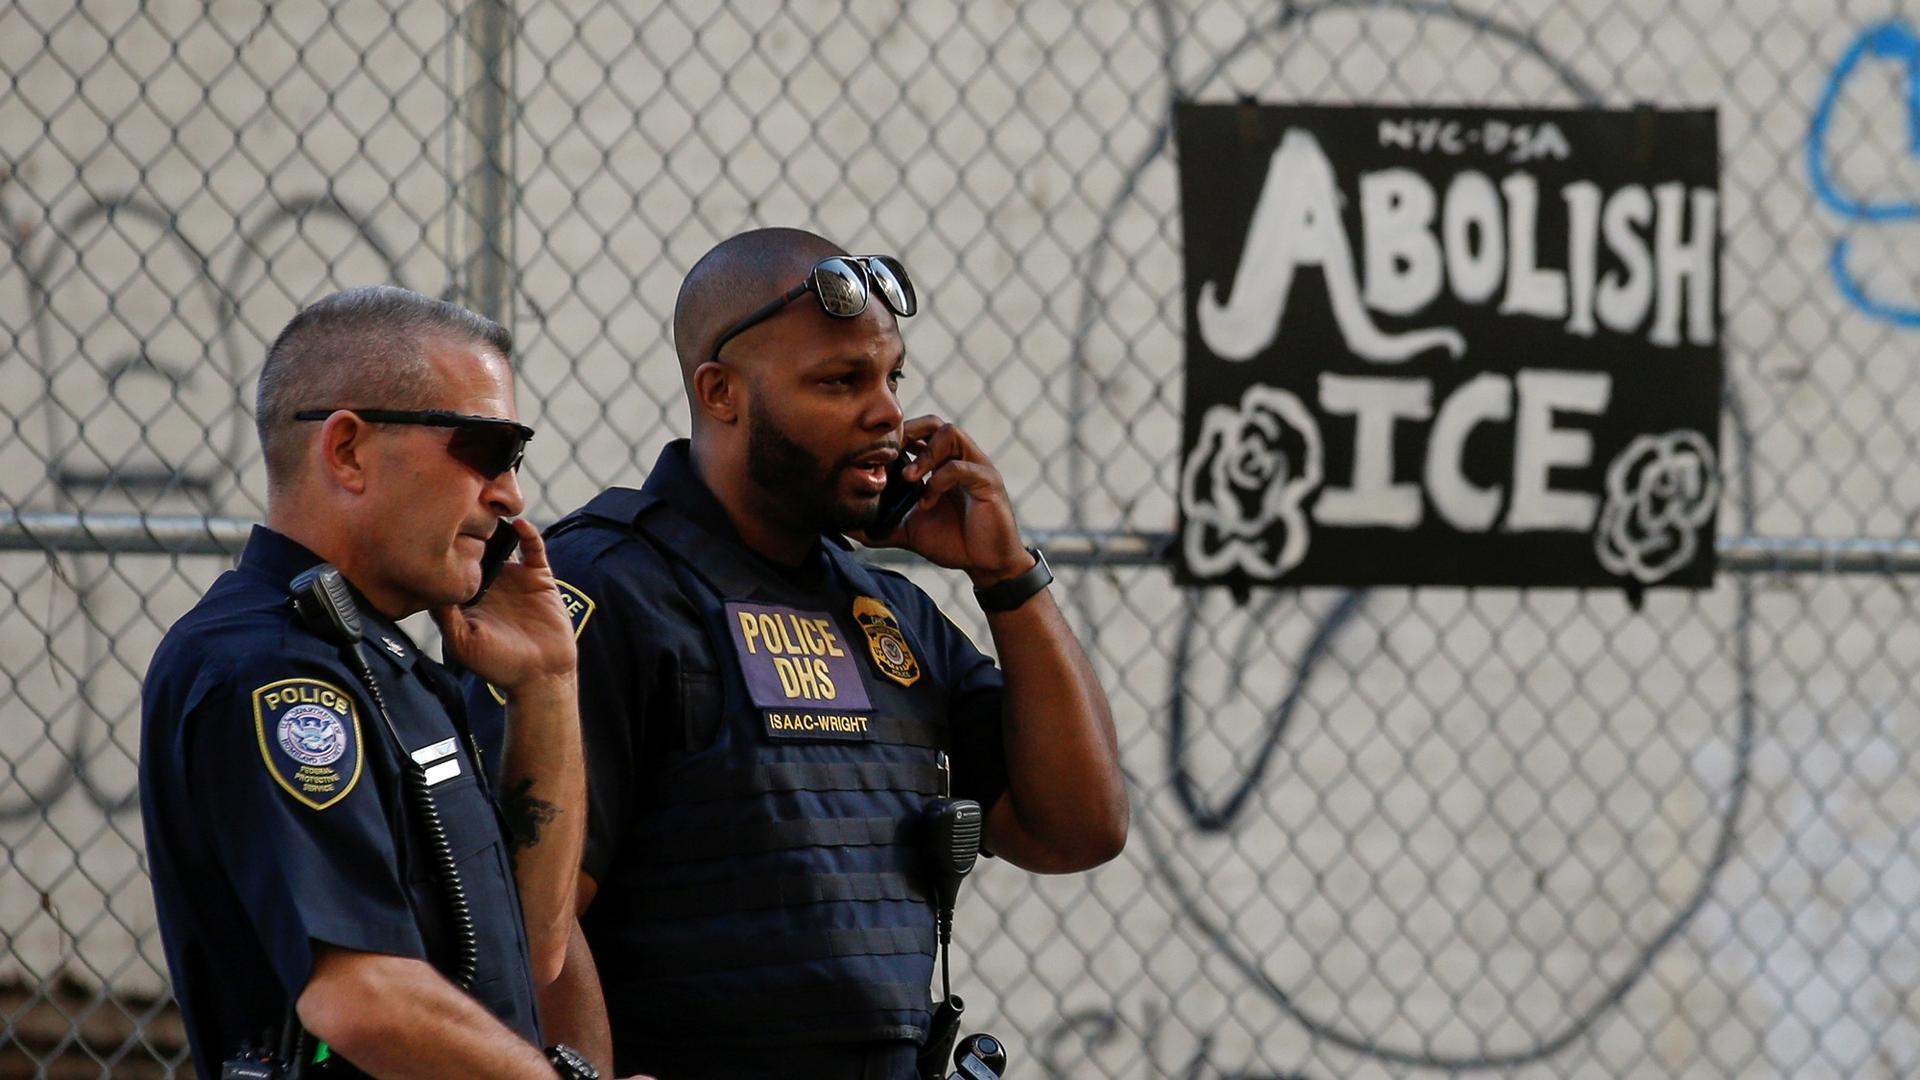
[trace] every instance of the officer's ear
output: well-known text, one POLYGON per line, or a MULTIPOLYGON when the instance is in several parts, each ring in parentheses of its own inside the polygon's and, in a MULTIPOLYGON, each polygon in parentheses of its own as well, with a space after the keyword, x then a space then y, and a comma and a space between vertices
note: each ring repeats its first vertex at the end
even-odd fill
POLYGON ((353 494, 363 494, 366 488, 366 456, 373 427, 354 413, 343 410, 333 413, 322 425, 313 451, 319 459, 318 465, 335 485, 353 494))
POLYGON ((730 426, 739 419, 743 386, 741 372, 720 361, 707 361, 694 370, 691 386, 695 409, 718 423, 730 426))

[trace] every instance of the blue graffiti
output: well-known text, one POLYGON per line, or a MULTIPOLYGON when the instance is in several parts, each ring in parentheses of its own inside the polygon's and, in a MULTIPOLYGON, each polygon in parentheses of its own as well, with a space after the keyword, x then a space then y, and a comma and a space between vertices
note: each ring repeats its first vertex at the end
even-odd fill
MULTIPOLYGON (((1920 219, 1920 200, 1898 199, 1880 201, 1858 198, 1842 189, 1827 172, 1827 136, 1834 109, 1843 88, 1866 57, 1905 63, 1908 153, 1920 157, 1920 37, 1903 22, 1889 21, 1868 26, 1841 57, 1828 79, 1810 127, 1806 147, 1811 185, 1820 202, 1852 223, 1886 223, 1920 219)), ((1843 235, 1833 244, 1828 267, 1841 293, 1865 314, 1903 326, 1920 328, 1920 308, 1872 298, 1848 267, 1851 236, 1843 235)))

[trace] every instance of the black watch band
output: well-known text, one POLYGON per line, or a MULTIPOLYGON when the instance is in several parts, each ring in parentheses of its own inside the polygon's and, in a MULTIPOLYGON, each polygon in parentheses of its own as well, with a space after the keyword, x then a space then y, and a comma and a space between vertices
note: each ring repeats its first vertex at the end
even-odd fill
POLYGON ((1054 581, 1053 575, 1042 552, 1037 547, 1026 547, 1026 551, 1036 559, 1033 567, 1019 575, 983 588, 975 587, 974 592, 981 609, 988 613, 1012 612, 1054 581))
POLYGON ((545 1048, 545 1055, 558 1076, 571 1080, 600 1080, 600 1072, 578 1051, 563 1044, 556 1044, 545 1048))

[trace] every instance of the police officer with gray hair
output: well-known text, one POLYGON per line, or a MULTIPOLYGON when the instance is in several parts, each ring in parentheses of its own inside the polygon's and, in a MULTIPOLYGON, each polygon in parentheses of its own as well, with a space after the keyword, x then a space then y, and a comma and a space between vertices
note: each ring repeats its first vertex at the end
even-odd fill
POLYGON ((395 287, 338 292, 299 312, 272 344, 260 380, 257 418, 269 481, 267 512, 238 561, 163 638, 144 684, 140 787, 149 863, 166 955, 199 1076, 594 1076, 592 1064, 564 1046, 543 1050, 535 996, 556 975, 576 930, 574 890, 584 817, 574 642, 536 531, 511 519, 525 503, 515 474, 532 431, 516 419, 508 333, 489 319, 395 287), (430 610, 450 655, 501 688, 516 728, 498 763, 478 760, 455 680, 412 641, 396 620, 430 610), (494 538, 522 545, 482 598, 483 556, 494 538))

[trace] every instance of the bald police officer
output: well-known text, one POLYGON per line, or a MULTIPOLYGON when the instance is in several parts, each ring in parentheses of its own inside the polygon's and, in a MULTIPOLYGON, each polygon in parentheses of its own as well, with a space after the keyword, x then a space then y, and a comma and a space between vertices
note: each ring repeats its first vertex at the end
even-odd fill
POLYGON ((517 423, 506 331, 453 305, 389 287, 338 292, 297 314, 271 346, 260 380, 257 420, 269 476, 268 511, 239 560, 165 636, 143 686, 142 805, 162 937, 199 1076, 213 1077, 244 1048, 278 1049, 290 1002, 320 1050, 324 1075, 524 1077, 591 1074, 576 1057, 542 1050, 535 994, 559 969, 575 927, 574 890, 583 821, 575 646, 536 532, 516 522, 523 550, 477 606, 459 607, 480 589, 482 549, 498 524, 524 507, 515 472, 531 429, 517 423), (451 654, 504 690, 515 725, 496 795, 472 752, 457 685, 394 621, 430 609, 451 654), (290 580, 326 561, 342 574, 365 635, 356 646, 300 616, 290 601, 290 580), (435 863, 445 847, 472 923, 470 992, 449 979, 464 954, 459 915, 435 863), (407 770, 414 770, 433 811, 409 800, 407 770))
MULTIPOLYGON (((910 1077, 929 1019, 935 924, 914 825, 924 804, 949 790, 986 807, 985 847, 1011 863, 1047 873, 1080 870, 1112 858, 1123 846, 1129 816, 1107 700, 1049 590, 1046 563, 1023 543, 1002 478, 969 435, 934 415, 905 420, 897 391, 908 364, 898 322, 917 305, 904 265, 886 256, 854 257, 809 232, 771 228, 723 241, 688 273, 675 307, 674 334, 692 417, 692 439, 668 445, 641 489, 612 488, 548 531, 554 569, 579 635, 591 811, 579 892, 583 924, 604 985, 616 1067, 671 1079, 769 1076, 910 1077), (971 578, 1004 666, 996 666, 905 577, 858 562, 846 543, 875 521, 888 469, 904 449, 926 492, 889 541, 971 578)), ((554 1020, 591 1041, 592 979, 571 962, 560 987, 581 987, 586 1005, 554 1020)))

